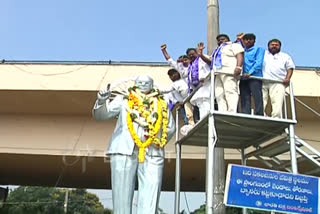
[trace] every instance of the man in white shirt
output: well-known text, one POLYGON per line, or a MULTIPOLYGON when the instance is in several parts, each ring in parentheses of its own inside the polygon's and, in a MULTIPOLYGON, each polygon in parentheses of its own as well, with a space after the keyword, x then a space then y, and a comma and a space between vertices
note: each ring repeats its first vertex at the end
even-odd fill
POLYGON ((170 66, 177 70, 180 74, 181 78, 185 79, 186 83, 188 80, 188 69, 190 62, 189 56, 185 55, 180 56, 178 60, 176 62, 175 60, 171 58, 166 49, 167 47, 166 43, 161 45, 161 50, 165 58, 170 66))
POLYGON ((188 69, 188 81, 189 89, 195 88, 201 83, 203 84, 199 89, 193 96, 190 101, 192 105, 198 106, 200 115, 200 119, 207 115, 210 110, 210 97, 211 91, 210 80, 206 80, 206 78, 210 73, 210 67, 204 59, 210 59, 210 57, 203 54, 202 52, 204 48, 203 43, 199 43, 197 49, 193 48, 188 48, 186 53, 190 60, 190 63, 188 69))
POLYGON ((264 58, 263 67, 263 78, 281 81, 283 83, 279 83, 264 81, 262 90, 263 94, 264 112, 266 107, 269 96, 271 101, 272 111, 271 116, 273 117, 282 118, 282 109, 285 93, 285 88, 289 85, 291 77, 295 68, 294 62, 291 57, 287 54, 281 51, 281 41, 277 39, 273 39, 268 42, 268 49, 265 54, 264 58))
MULTIPOLYGON (((180 73, 175 69, 169 69, 168 72, 168 74, 173 83, 171 92, 174 99, 175 104, 183 103, 183 101, 188 95, 188 85, 185 81, 185 80, 181 78, 180 73)), ((189 125, 193 126, 195 123, 193 117, 193 109, 192 105, 188 102, 186 103, 185 103, 184 107, 188 121, 188 125, 189 125)))
POLYGON ((218 109, 219 111, 236 113, 238 104, 239 96, 239 83, 238 85, 239 76, 242 70, 244 51, 243 47, 238 43, 234 43, 230 42, 229 36, 225 34, 221 34, 216 37, 218 46, 215 50, 212 55, 212 61, 211 66, 215 65, 217 69, 217 73, 215 83, 215 94, 218 105, 218 109))
MULTIPOLYGON (((162 44, 161 46, 161 50, 165 58, 170 66, 179 72, 182 81, 183 80, 187 85, 188 81, 188 68, 190 61, 187 55, 181 55, 177 61, 173 60, 166 50, 167 46, 166 44, 162 44)), ((186 125, 194 125, 189 123, 191 121, 189 120, 187 111, 190 111, 184 106, 179 110, 183 118, 185 126, 186 125)), ((180 96, 176 90, 171 93, 166 95, 166 99, 169 96, 175 100, 170 100, 172 101, 176 101, 175 98, 180 96)), ((182 97, 187 97, 183 95, 182 95, 182 97)), ((197 120, 197 114, 195 114, 197 120)), ((169 74, 168 72, 169 77, 171 78, 169 74)), ((189 106, 186 107, 189 108, 189 106)), ((187 92, 188 94, 188 89, 187 92)), ((180 102, 182 101, 177 101, 180 102)))

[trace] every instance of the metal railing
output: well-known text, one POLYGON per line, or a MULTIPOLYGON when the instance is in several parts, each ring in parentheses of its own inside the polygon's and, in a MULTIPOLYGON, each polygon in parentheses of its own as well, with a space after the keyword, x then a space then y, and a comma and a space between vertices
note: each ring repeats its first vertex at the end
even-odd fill
MULTIPOLYGON (((283 100, 284 98, 283 105, 283 113, 284 117, 280 119, 289 119, 296 120, 295 113, 294 99, 295 100, 301 103, 301 101, 294 97, 292 83, 290 82, 288 86, 289 90, 289 93, 285 93, 290 96, 290 100, 291 114, 292 118, 288 118, 288 108, 286 102, 286 98, 284 95, 283 100)), ((182 104, 186 104, 185 103, 190 101, 194 95, 203 85, 202 81, 200 84, 192 90, 192 92, 184 99, 182 104)), ((260 80, 264 82, 277 83, 281 83, 282 85, 282 81, 278 80, 276 80, 260 77, 255 76, 251 76, 247 78, 250 79, 255 79, 260 80)), ((224 72, 220 72, 215 71, 210 74, 214 73, 215 76, 221 74, 232 76, 234 75, 229 73, 224 72)), ((210 80, 212 75, 209 75, 204 79, 204 82, 210 80)), ((307 108, 311 110, 315 113, 320 117, 320 114, 318 113, 314 110, 309 107, 307 107, 307 108)), ((212 109, 215 112, 220 112, 222 111, 212 109)), ((212 86, 211 88, 211 92, 213 92, 214 88, 212 86)), ((238 77, 240 78, 243 76, 241 75, 238 77)), ((239 113, 237 114, 243 114, 241 113, 237 112, 239 113)), ((306 104, 302 104, 302 105, 306 105, 307 106, 306 104)), ((215 85, 214 83, 211 85, 215 85)), ((228 112, 223 112, 226 113, 228 112)))

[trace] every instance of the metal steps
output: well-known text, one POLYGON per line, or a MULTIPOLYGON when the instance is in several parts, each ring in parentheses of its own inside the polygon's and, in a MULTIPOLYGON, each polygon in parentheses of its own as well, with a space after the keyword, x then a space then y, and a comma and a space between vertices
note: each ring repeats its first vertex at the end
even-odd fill
MULTIPOLYGON (((289 136, 286 134, 275 138, 266 143, 266 144, 255 147, 255 150, 244 155, 246 159, 254 157, 265 164, 268 167, 275 170, 282 170, 286 171, 291 172, 290 149, 289 140, 289 136), (286 157, 282 156, 288 156, 286 157)), ((303 174, 314 175, 320 176, 320 152, 311 146, 306 142, 297 136, 294 136, 295 147, 297 152, 297 161, 299 168, 299 173, 303 174)))

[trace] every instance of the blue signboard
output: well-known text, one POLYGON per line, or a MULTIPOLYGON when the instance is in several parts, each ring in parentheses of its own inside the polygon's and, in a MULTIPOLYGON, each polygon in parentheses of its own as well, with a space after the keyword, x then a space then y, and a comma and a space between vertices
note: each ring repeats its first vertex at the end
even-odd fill
POLYGON ((229 206, 244 207, 255 209, 266 210, 287 213, 298 213, 319 214, 319 179, 315 177, 294 174, 276 171, 250 167, 230 164, 228 167, 224 203, 229 206))

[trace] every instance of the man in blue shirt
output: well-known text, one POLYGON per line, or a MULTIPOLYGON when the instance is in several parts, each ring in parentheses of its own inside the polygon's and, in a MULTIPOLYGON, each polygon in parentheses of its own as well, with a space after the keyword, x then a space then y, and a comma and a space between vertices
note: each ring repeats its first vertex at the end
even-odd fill
POLYGON ((243 35, 243 44, 245 49, 244 56, 243 73, 243 77, 241 78, 239 88, 240 88, 241 108, 241 113, 251 114, 251 94, 254 101, 255 111, 255 115, 264 115, 263 107, 262 84, 262 80, 250 78, 250 76, 262 77, 262 69, 265 50, 263 48, 255 46, 255 41, 256 37, 253 33, 243 35))

